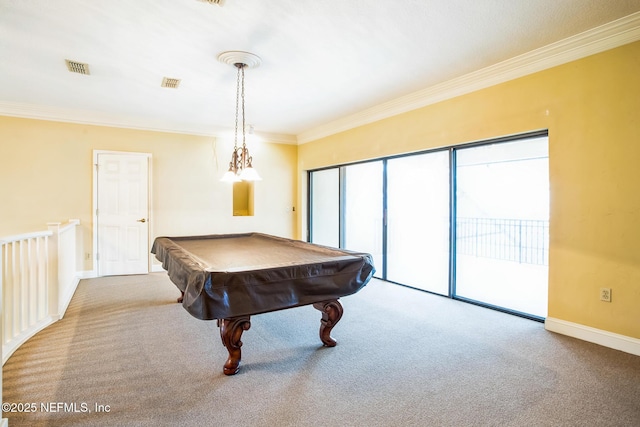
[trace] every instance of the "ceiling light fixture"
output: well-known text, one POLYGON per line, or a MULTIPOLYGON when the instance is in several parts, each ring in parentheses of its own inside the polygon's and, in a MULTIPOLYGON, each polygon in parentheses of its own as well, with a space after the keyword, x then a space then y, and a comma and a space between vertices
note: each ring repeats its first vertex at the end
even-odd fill
POLYGON ((262 179, 252 165, 252 158, 246 145, 245 103, 244 72, 245 68, 254 68, 260 65, 261 59, 257 56, 248 52, 231 51, 221 53, 217 58, 221 62, 235 66, 237 70, 236 103, 235 120, 234 147, 229 168, 220 181, 232 182, 241 181, 258 181, 262 179), (239 113, 241 116, 242 147, 238 146, 239 113))

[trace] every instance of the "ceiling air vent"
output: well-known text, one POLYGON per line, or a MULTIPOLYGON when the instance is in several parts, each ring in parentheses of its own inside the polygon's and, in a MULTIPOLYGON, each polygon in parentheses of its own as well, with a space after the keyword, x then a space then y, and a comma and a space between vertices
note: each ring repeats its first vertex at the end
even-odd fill
POLYGON ((162 81, 161 87, 172 88, 178 88, 178 87, 180 83, 180 79, 179 79, 164 77, 162 81))
POLYGON ((66 64, 69 71, 71 72, 78 73, 86 75, 90 75, 89 69, 89 65, 84 63, 80 63, 78 62, 65 59, 66 64))
POLYGON ((208 3, 212 4, 216 4, 220 6, 223 6, 225 2, 225 0, 199 0, 199 1, 208 3))

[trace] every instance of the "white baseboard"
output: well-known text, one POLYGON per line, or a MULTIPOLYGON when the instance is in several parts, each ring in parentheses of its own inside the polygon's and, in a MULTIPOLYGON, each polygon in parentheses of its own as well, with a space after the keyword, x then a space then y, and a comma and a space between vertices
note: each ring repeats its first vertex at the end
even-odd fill
POLYGON ((58 314, 59 320, 63 318, 75 292, 77 288, 80 281, 80 276, 75 276, 70 286, 66 289, 65 295, 61 296, 61 300, 59 303, 59 310, 58 314))
POLYGON ((160 264, 155 264, 151 266, 151 272, 153 273, 160 272, 164 272, 167 270, 164 270, 160 264))
MULTIPOLYGON (((37 333, 47 327, 61 319, 62 319, 69 305, 83 275, 83 271, 74 276, 71 282, 64 290, 64 295, 61 295, 58 304, 58 313, 52 314, 41 320, 22 332, 18 335, 3 343, 2 348, 2 365, 4 365, 11 355, 23 344, 37 333)), ((2 427, 1 422, 0 427, 2 427)))
POLYGON ((57 315, 55 316, 48 316, 28 328, 2 345, 2 364, 3 366, 10 357, 20 346, 37 333, 60 319, 57 315))
POLYGON ((640 339, 635 338, 606 331, 550 317, 547 317, 545 321, 545 329, 549 331, 554 332, 590 342, 621 351, 640 356, 640 339))
POLYGON ((96 271, 94 270, 84 270, 86 271, 81 271, 77 272, 79 279, 85 279, 96 278, 97 276, 96 271))
MULTIPOLYGON (((88 279, 97 278, 98 276, 95 270, 87 270, 85 271, 81 271, 77 273, 80 280, 81 279, 88 279)), ((166 272, 166 270, 164 270, 160 264, 156 265, 152 265, 151 267, 151 271, 149 271, 153 273, 158 272, 166 272)))

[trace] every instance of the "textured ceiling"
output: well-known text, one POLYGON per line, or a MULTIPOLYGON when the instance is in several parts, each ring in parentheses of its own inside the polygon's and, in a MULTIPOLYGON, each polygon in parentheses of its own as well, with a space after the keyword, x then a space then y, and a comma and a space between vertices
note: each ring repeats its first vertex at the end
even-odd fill
POLYGON ((230 50, 249 51, 263 58, 261 66, 246 71, 247 120, 258 132, 292 136, 298 135, 338 119, 526 53, 640 11, 640 0, 271 0, 226 0, 223 6, 193 0, 0 0, 0 101, 5 113, 12 108, 32 116, 53 117, 97 124, 219 135, 232 127, 234 120, 236 68, 216 61, 217 54, 230 50), (64 59, 89 63, 90 76, 69 73, 64 59), (178 89, 161 88, 163 77, 182 79, 178 89))

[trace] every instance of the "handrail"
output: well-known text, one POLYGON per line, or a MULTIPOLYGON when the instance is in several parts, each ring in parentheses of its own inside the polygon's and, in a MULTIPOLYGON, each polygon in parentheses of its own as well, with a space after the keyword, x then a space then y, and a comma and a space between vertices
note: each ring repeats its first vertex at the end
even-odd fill
POLYGON ((33 335, 47 326, 62 318, 79 282, 78 270, 76 266, 76 229, 80 222, 74 219, 65 224, 57 223, 48 223, 48 230, 0 237, 0 288, 2 292, 2 328, 2 363, 4 364, 13 353, 33 335))
POLYGON ((32 232, 3 237, 0 237, 0 244, 4 245, 5 244, 33 238, 50 236, 54 233, 51 231, 39 231, 37 232, 32 232))

